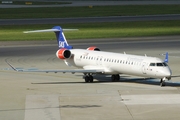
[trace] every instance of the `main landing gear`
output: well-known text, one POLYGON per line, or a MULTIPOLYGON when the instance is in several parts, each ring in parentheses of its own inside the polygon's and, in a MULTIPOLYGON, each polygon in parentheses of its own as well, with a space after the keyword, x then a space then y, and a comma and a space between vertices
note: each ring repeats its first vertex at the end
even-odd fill
MULTIPOLYGON (((92 74, 84 74, 84 76, 83 77, 86 83, 90 83, 88 82, 92 83, 94 78, 93 78, 92 74)), ((119 74, 115 74, 111 76, 111 78, 112 82, 116 82, 120 80, 120 75, 119 74)))
POLYGON ((90 82, 91 83, 92 83, 94 78, 93 77, 93 76, 89 74, 90 75, 84 75, 83 77, 86 83, 90 82))
POLYGON ((112 82, 116 82, 120 80, 120 78, 119 74, 114 74, 116 75, 112 75, 111 78, 112 82))

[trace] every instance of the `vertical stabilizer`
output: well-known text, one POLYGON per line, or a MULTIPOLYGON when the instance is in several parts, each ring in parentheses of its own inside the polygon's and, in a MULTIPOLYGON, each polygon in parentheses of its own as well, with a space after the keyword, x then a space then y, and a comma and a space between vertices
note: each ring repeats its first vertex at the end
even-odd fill
POLYGON ((56 26, 51 29, 55 29, 59 31, 54 31, 56 35, 57 40, 59 48, 61 48, 72 49, 73 47, 68 45, 67 41, 63 32, 63 30, 60 26, 56 26))
POLYGON ((168 52, 166 52, 164 62, 168 63, 169 61, 168 55, 169 57, 168 52))

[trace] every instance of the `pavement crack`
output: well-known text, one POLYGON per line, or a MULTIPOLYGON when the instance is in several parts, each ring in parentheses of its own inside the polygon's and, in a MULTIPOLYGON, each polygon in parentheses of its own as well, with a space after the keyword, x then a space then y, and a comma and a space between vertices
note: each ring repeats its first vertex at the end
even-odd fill
POLYGON ((125 105, 125 106, 127 110, 132 118, 132 120, 134 120, 134 118, 131 112, 126 104, 125 105))

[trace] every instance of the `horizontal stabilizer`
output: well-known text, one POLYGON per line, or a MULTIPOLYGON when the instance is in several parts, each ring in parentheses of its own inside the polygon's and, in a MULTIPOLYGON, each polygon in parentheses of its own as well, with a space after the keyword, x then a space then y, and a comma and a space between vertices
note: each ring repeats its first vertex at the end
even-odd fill
POLYGON ((61 31, 58 29, 47 29, 43 30, 39 30, 27 31, 22 32, 24 33, 29 33, 42 32, 52 32, 61 31))
MULTIPOLYGON (((43 32, 56 32, 61 30, 59 29, 46 29, 42 30, 37 30, 29 31, 25 31, 22 33, 30 33, 43 32)), ((79 29, 63 29, 63 31, 72 31, 77 30, 79 29)))

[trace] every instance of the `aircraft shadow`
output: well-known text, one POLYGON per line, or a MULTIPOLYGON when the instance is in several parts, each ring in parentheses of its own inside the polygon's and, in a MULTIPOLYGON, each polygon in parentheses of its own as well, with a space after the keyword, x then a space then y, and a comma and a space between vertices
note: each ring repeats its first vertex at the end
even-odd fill
MULTIPOLYGON (((94 75, 94 79, 95 79, 93 83, 90 84, 97 83, 95 84, 102 83, 135 83, 140 84, 155 85, 159 86, 160 85, 160 81, 159 79, 147 78, 133 78, 131 77, 130 79, 130 76, 121 76, 121 80, 116 82, 112 82, 111 79, 111 77, 109 76, 100 75, 96 75, 95 77, 94 75)), ((35 83, 31 83, 34 84, 87 84, 89 83, 85 83, 83 79, 82 78, 82 82, 78 82, 80 81, 76 82, 77 81, 72 82, 49 82, 35 83)), ((166 86, 176 87, 180 87, 180 82, 167 81, 166 84, 166 86)), ((171 76, 174 77, 180 77, 180 75, 176 76, 171 76)))
POLYGON ((40 110, 44 109, 55 108, 82 108, 83 109, 90 108, 103 107, 100 105, 90 105, 86 104, 88 105, 85 104, 83 105, 60 105, 56 107, 40 107, 34 108, 20 109, 4 109, 0 110, 0 112, 13 111, 18 111, 31 110, 36 110, 40 109, 40 110))
MULTIPOLYGON (((144 84, 151 85, 155 85, 159 86, 160 85, 160 81, 159 79, 149 78, 131 78, 133 77, 129 78, 128 77, 130 76, 121 76, 121 80, 117 82, 119 82, 124 83, 122 82, 127 83, 133 83, 144 84)), ((106 82, 106 81, 102 81, 103 80, 107 80, 107 83, 108 82, 112 82, 110 80, 112 79, 109 77, 97 76, 99 77, 93 77, 99 81, 99 83, 102 82, 106 82)), ((166 86, 175 87, 180 87, 180 82, 166 81, 166 86)), ((180 77, 180 75, 176 75, 178 76, 171 76, 174 77, 180 77)), ((111 83, 116 83, 114 82, 113 82, 111 83)))

